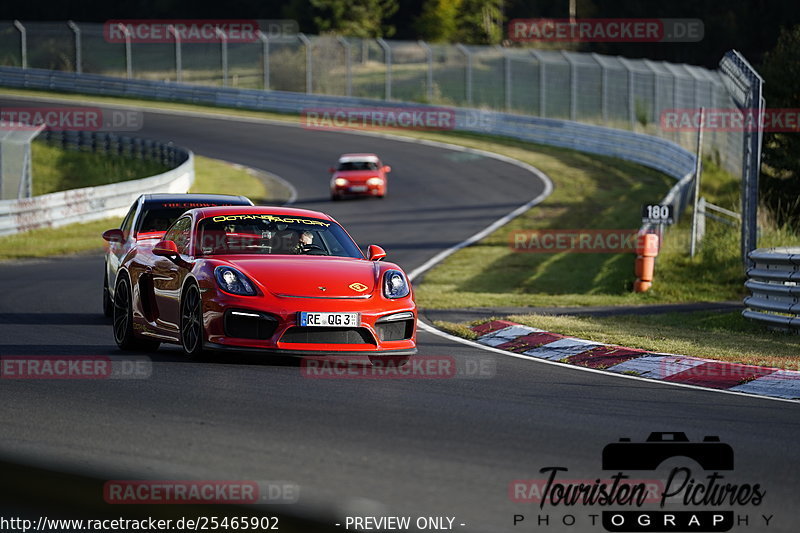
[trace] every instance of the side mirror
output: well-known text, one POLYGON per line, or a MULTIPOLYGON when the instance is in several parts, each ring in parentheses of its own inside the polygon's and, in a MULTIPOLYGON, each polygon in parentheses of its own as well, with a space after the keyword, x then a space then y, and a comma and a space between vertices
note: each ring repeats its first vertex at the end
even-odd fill
POLYGON ((379 246, 375 245, 370 245, 368 248, 368 259, 371 261, 378 261, 386 257, 386 251, 379 246))
POLYGON ((103 239, 110 243, 120 243, 124 242, 124 234, 122 230, 114 228, 116 229, 110 229, 106 231, 101 235, 103 239))
POLYGON ((162 257, 175 257, 179 255, 179 253, 176 244, 172 241, 167 240, 158 242, 153 248, 152 252, 154 255, 162 257))
POLYGON ((329 167, 328 172, 329 170, 329 173, 333 174, 335 172, 335 168, 333 167, 329 167))
POLYGON ((386 173, 392 172, 391 171, 391 167, 389 165, 385 165, 383 168, 383 172, 386 173))

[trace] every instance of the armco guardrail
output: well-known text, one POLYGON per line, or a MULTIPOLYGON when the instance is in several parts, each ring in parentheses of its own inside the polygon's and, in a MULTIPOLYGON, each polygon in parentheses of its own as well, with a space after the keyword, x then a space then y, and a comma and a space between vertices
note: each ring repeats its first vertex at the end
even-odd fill
POLYGON ((745 285, 752 295, 745 298, 744 303, 747 308, 743 312, 744 317, 762 322, 768 325, 781 328, 800 328, 800 247, 786 248, 756 249, 748 255, 755 265, 748 270, 745 285))
MULTIPOLYGON (((367 107, 394 108, 413 107, 419 109, 425 105, 378 100, 275 91, 198 86, 169 82, 115 78, 106 76, 0 66, 0 85, 4 86, 96 95, 130 97, 289 113, 298 113, 305 109, 318 108, 359 108, 367 107)), ((455 108, 456 130, 505 136, 547 145, 569 148, 594 154, 616 157, 639 163, 663 172, 679 180, 665 200, 675 204, 675 214, 680 213, 686 202, 686 185, 694 171, 695 155, 671 142, 657 137, 627 131, 557 119, 542 118, 466 108, 455 108)))
POLYGON ((54 227, 76 222, 86 222, 108 217, 123 216, 132 203, 140 194, 161 192, 182 193, 187 192, 194 181, 194 158, 191 151, 156 141, 127 137, 121 137, 106 133, 94 132, 67 132, 61 133, 49 132, 44 136, 47 140, 61 144, 67 148, 78 149, 84 147, 95 151, 155 159, 175 168, 161 174, 137 180, 126 181, 107 185, 70 190, 22 199, 0 201, 0 235, 8 235, 32 229, 54 227))

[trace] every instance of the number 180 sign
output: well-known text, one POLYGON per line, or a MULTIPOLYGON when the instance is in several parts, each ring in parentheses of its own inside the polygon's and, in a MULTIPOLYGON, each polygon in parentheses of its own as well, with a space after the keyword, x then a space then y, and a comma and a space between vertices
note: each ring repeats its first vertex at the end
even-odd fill
POLYGON ((650 204, 642 206, 642 224, 660 224, 671 225, 674 221, 673 217, 674 213, 674 209, 673 205, 667 205, 650 204))

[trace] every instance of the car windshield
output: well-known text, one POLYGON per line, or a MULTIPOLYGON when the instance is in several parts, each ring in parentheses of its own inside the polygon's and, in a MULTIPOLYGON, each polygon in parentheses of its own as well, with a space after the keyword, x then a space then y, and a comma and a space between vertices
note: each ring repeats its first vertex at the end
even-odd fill
POLYGON ((373 171, 378 170, 378 163, 371 161, 349 161, 345 162, 340 162, 337 169, 339 171, 373 171))
POLYGON ((158 232, 162 232, 167 230, 175 220, 188 210, 193 208, 204 207, 236 205, 252 205, 241 201, 213 201, 201 200, 199 201, 181 201, 151 202, 145 203, 143 207, 143 214, 141 218, 141 222, 136 229, 137 233, 158 232))
POLYGON ((358 247, 339 225, 331 221, 302 217, 264 214, 244 214, 240 215, 225 215, 206 218, 199 223, 197 234, 197 253, 204 256, 219 255, 252 254, 277 255, 321 255, 358 258, 364 258, 358 247))
POLYGON ((155 232, 163 232, 188 209, 185 207, 167 207, 159 206, 146 210, 137 231, 138 233, 155 232))

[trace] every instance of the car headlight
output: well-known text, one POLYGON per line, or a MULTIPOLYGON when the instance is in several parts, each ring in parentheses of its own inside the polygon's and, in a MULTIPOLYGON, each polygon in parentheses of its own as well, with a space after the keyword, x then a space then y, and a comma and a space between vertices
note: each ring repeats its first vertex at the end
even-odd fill
POLYGON ((366 181, 367 185, 376 186, 382 184, 383 180, 381 178, 377 177, 371 177, 366 181))
POLYGON ((217 266, 214 271, 215 277, 220 288, 224 291, 232 294, 252 296, 256 295, 256 291, 251 281, 246 276, 236 269, 228 266, 217 266))
POLYGON ((406 297, 410 292, 409 285, 403 273, 397 270, 389 270, 384 274, 383 281, 383 291, 385 297, 394 299, 406 297))
POLYGON ((349 182, 347 179, 343 178, 337 178, 334 180, 334 184, 337 186, 345 186, 349 184, 349 182))

